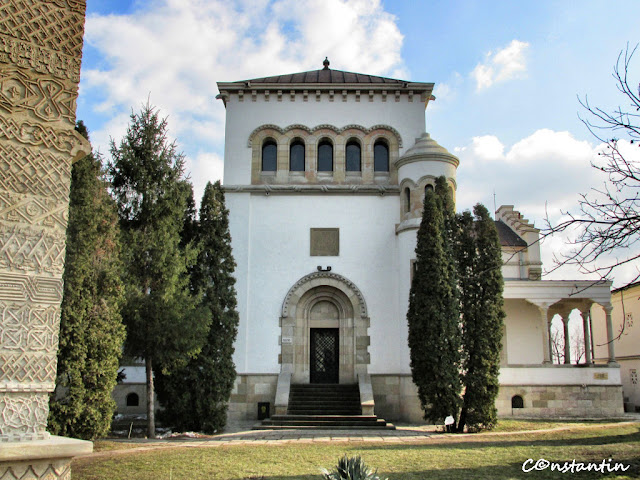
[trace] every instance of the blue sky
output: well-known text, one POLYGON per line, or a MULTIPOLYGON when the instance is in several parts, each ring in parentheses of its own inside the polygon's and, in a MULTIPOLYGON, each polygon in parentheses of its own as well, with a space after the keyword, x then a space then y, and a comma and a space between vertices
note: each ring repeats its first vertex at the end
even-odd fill
MULTIPOLYGON (((170 132, 186 156, 198 197, 207 181, 221 178, 224 134, 224 107, 215 98, 217 81, 228 81, 321 68, 321 61, 328 55, 332 68, 436 83, 436 99, 426 110, 427 131, 441 144, 460 157, 458 208, 469 208, 479 200, 492 208, 494 190, 498 204, 512 204, 540 227, 546 210, 556 219, 561 209, 572 209, 580 193, 603 182, 589 166, 600 147, 577 117, 581 110, 576 96, 587 96, 592 103, 611 110, 623 101, 611 76, 619 51, 640 41, 640 1, 623 1, 492 1, 260 0, 220 1, 216 0, 88 0, 83 64, 78 116, 88 125, 94 146, 107 155, 109 138, 122 138, 132 108, 138 110, 147 97, 169 117, 170 132)), ((545 257, 564 248, 560 239, 545 244, 545 257)), ((640 78, 640 52, 633 66, 631 78, 637 83, 640 78)))

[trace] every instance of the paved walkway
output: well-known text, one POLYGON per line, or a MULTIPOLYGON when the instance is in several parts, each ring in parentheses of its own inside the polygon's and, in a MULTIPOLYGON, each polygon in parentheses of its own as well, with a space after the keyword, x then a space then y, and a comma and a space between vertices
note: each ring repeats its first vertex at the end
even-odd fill
MULTIPOLYGON (((293 443, 315 443, 319 442, 346 443, 366 442, 371 443, 421 443, 429 440, 436 431, 437 427, 432 425, 396 425, 397 430, 250 430, 256 422, 236 422, 228 425, 225 433, 210 436, 185 434, 180 436, 163 439, 119 439, 114 441, 126 443, 122 449, 98 451, 87 456, 107 456, 138 452, 144 450, 183 447, 218 447, 226 445, 269 445, 293 443)), ((626 414, 619 425, 634 423, 640 422, 640 414, 626 414)), ((529 432, 489 432, 482 435, 497 436, 505 436, 529 432)), ((536 430, 535 432, 566 430, 576 428, 570 424, 566 426, 544 430, 536 430)), ((478 439, 476 434, 450 434, 456 438, 469 436, 478 439)), ((443 439, 451 435, 438 435, 438 437, 443 439)), ((593 429, 603 425, 594 424, 593 429)))

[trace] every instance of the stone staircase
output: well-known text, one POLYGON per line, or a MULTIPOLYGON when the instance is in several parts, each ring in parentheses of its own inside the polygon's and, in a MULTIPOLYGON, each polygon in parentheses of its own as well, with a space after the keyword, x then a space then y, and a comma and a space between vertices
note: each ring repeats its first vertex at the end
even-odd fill
POLYGON ((327 384, 306 384, 302 385, 291 385, 287 415, 275 415, 253 428, 256 429, 328 429, 335 430, 368 429, 395 429, 395 426, 376 416, 364 416, 361 409, 359 388, 357 384, 349 385, 327 384))

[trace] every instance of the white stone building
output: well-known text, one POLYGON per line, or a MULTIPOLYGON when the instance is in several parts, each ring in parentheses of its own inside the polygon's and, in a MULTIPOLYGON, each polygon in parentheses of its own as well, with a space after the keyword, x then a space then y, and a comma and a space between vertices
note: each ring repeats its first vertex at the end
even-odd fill
MULTIPOLYGON (((258 402, 270 402, 277 414, 286 412, 291 383, 359 383, 363 410, 394 420, 419 421, 422 415, 410 373, 406 315, 416 239, 425 188, 431 188, 436 177, 445 175, 455 195, 458 159, 425 134, 425 109, 432 97, 433 83, 418 83, 333 70, 325 59, 323 70, 218 84, 226 112, 224 180, 236 268, 240 324, 234 355, 238 376, 229 408, 231 418, 256 418, 258 402)), ((549 353, 549 320, 557 313, 566 317, 571 309, 610 308, 610 284, 589 287, 587 282, 542 281, 537 230, 510 207, 501 207, 496 215, 503 245, 506 319, 498 404, 500 415, 609 415, 623 412, 619 370, 613 358, 608 365, 587 368, 551 365, 549 353)))

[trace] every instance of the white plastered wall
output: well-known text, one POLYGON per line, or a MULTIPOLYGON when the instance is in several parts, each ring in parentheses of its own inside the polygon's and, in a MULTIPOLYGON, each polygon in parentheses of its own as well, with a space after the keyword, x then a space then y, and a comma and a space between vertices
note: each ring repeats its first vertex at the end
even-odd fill
POLYGON ((394 221, 398 208, 398 195, 266 195, 228 192, 227 201, 230 212, 230 227, 237 266, 236 273, 241 323, 234 360, 239 373, 278 373, 280 368, 278 363, 281 307, 288 290, 302 277, 317 270, 317 266, 332 266, 332 271, 352 281, 361 291, 366 302, 371 323, 369 330, 371 362, 369 373, 395 373, 408 371, 408 356, 404 314, 398 315, 397 257, 397 240, 394 221), (310 228, 340 228, 340 255, 335 257, 310 256, 310 228))
POLYGON ((505 302, 505 312, 506 338, 502 340, 506 347, 508 364, 518 365, 533 364, 542 364, 543 360, 542 339, 542 322, 539 309, 527 301, 519 299, 507 299, 505 302))

